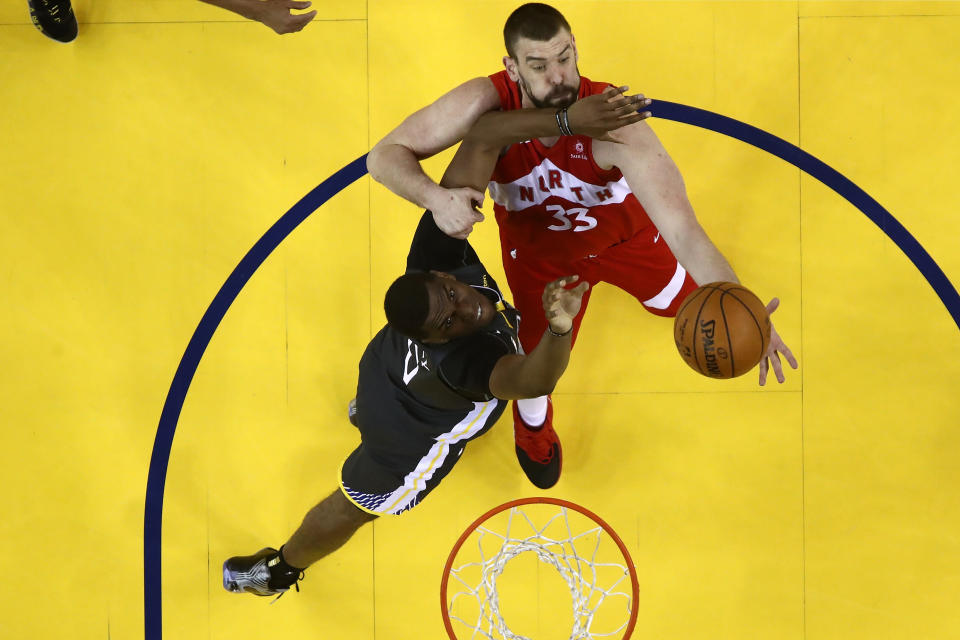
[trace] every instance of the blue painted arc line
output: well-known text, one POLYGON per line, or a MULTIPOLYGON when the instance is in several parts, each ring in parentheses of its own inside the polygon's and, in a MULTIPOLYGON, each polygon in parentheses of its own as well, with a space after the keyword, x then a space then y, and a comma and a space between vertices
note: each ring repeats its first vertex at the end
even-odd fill
POLYGON ((655 100, 647 109, 653 116, 705 128, 737 139, 759 148, 792 164, 829 187, 861 211, 891 239, 915 265, 936 292, 960 329, 960 295, 939 266, 910 232, 875 200, 845 176, 810 154, 782 139, 755 127, 722 115, 672 102, 655 100))
POLYGON ((175 431, 187 392, 205 350, 225 314, 250 278, 273 251, 299 224, 329 199, 366 174, 366 154, 339 170, 301 199, 268 230, 243 258, 227 279, 205 312, 190 341, 179 364, 162 410, 150 462, 146 494, 144 522, 144 596, 145 638, 149 640, 162 640, 162 588, 161 543, 163 502, 166 472, 175 431))
MULTIPOLYGON (((161 550, 162 514, 165 480, 174 434, 187 392, 205 349, 227 311, 252 275, 280 243, 306 218, 336 194, 366 174, 366 154, 339 170, 301 199, 268 230, 248 252, 227 279, 205 312, 186 349, 175 374, 161 414, 149 467, 144 514, 144 619, 146 640, 162 640, 162 579, 161 550)), ((870 196, 829 166, 784 140, 749 125, 721 115, 675 103, 657 100, 647 108, 654 116, 708 129, 740 140, 764 150, 794 165, 824 183, 858 208, 887 234, 918 268, 937 293, 960 328, 960 296, 939 267, 911 234, 870 196)))

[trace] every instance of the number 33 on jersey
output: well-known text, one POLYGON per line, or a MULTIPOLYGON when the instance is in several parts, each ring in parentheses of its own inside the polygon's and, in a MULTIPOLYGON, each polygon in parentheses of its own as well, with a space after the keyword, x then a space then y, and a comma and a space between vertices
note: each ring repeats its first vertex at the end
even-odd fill
POLYGON ((511 145, 498 162, 489 187, 504 247, 520 248, 521 254, 535 255, 540 259, 565 262, 578 260, 630 239, 652 223, 618 169, 603 170, 593 161, 592 140, 584 136, 564 136, 549 148, 536 139, 511 145))

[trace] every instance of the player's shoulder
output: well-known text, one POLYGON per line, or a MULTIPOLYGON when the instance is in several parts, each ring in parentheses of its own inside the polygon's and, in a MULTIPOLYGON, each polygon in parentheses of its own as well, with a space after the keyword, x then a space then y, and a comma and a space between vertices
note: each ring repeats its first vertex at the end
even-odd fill
POLYGON ((448 102, 455 102, 465 106, 470 106, 483 113, 500 107, 500 92, 494 80, 488 76, 481 76, 467 80, 456 87, 443 96, 448 102))
POLYGON ((644 121, 640 121, 610 132, 611 141, 603 140, 593 140, 592 149, 594 159, 598 165, 605 168, 611 165, 620 166, 622 162, 626 161, 654 156, 665 152, 653 129, 644 121))
POLYGON ((606 89, 611 86, 613 86, 612 83, 594 81, 585 76, 581 76, 580 93, 579 91, 580 97, 585 97, 602 93, 606 89))
POLYGON ((462 337, 450 344, 450 361, 464 359, 469 362, 488 361, 495 361, 504 356, 517 352, 508 335, 504 335, 502 330, 488 328, 467 336, 462 337))
POLYGON ((433 102, 419 111, 415 116, 423 116, 425 121, 434 125, 450 118, 466 117, 472 122, 482 113, 499 108, 500 104, 500 96, 499 91, 490 77, 482 76, 469 79, 454 87, 443 94, 433 102))
POLYGON ((510 77, 506 70, 502 70, 492 74, 487 77, 496 95, 496 105, 492 108, 499 108, 505 110, 519 109, 522 105, 521 96, 519 86, 510 77))

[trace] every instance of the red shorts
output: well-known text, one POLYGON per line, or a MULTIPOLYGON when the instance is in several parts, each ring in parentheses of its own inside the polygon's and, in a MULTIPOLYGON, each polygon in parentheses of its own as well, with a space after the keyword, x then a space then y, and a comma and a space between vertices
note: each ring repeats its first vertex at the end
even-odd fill
POLYGON ((583 297, 580 314, 574 319, 572 340, 575 341, 593 287, 599 282, 608 282, 635 296, 649 312, 660 316, 674 317, 683 299, 698 286, 679 263, 655 227, 651 225, 630 239, 606 249, 601 254, 570 262, 546 262, 511 247, 501 239, 504 268, 513 297, 513 303, 522 315, 518 335, 527 354, 537 345, 548 324, 542 306, 542 293, 546 284, 560 277, 577 274, 592 287, 583 297))

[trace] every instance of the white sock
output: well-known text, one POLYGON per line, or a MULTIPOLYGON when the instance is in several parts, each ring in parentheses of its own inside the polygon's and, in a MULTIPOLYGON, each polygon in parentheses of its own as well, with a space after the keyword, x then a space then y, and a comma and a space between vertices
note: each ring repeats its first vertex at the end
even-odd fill
POLYGON ((546 418, 548 405, 547 396, 546 395, 535 398, 516 400, 518 410, 522 419, 527 426, 534 427, 542 425, 546 418))

